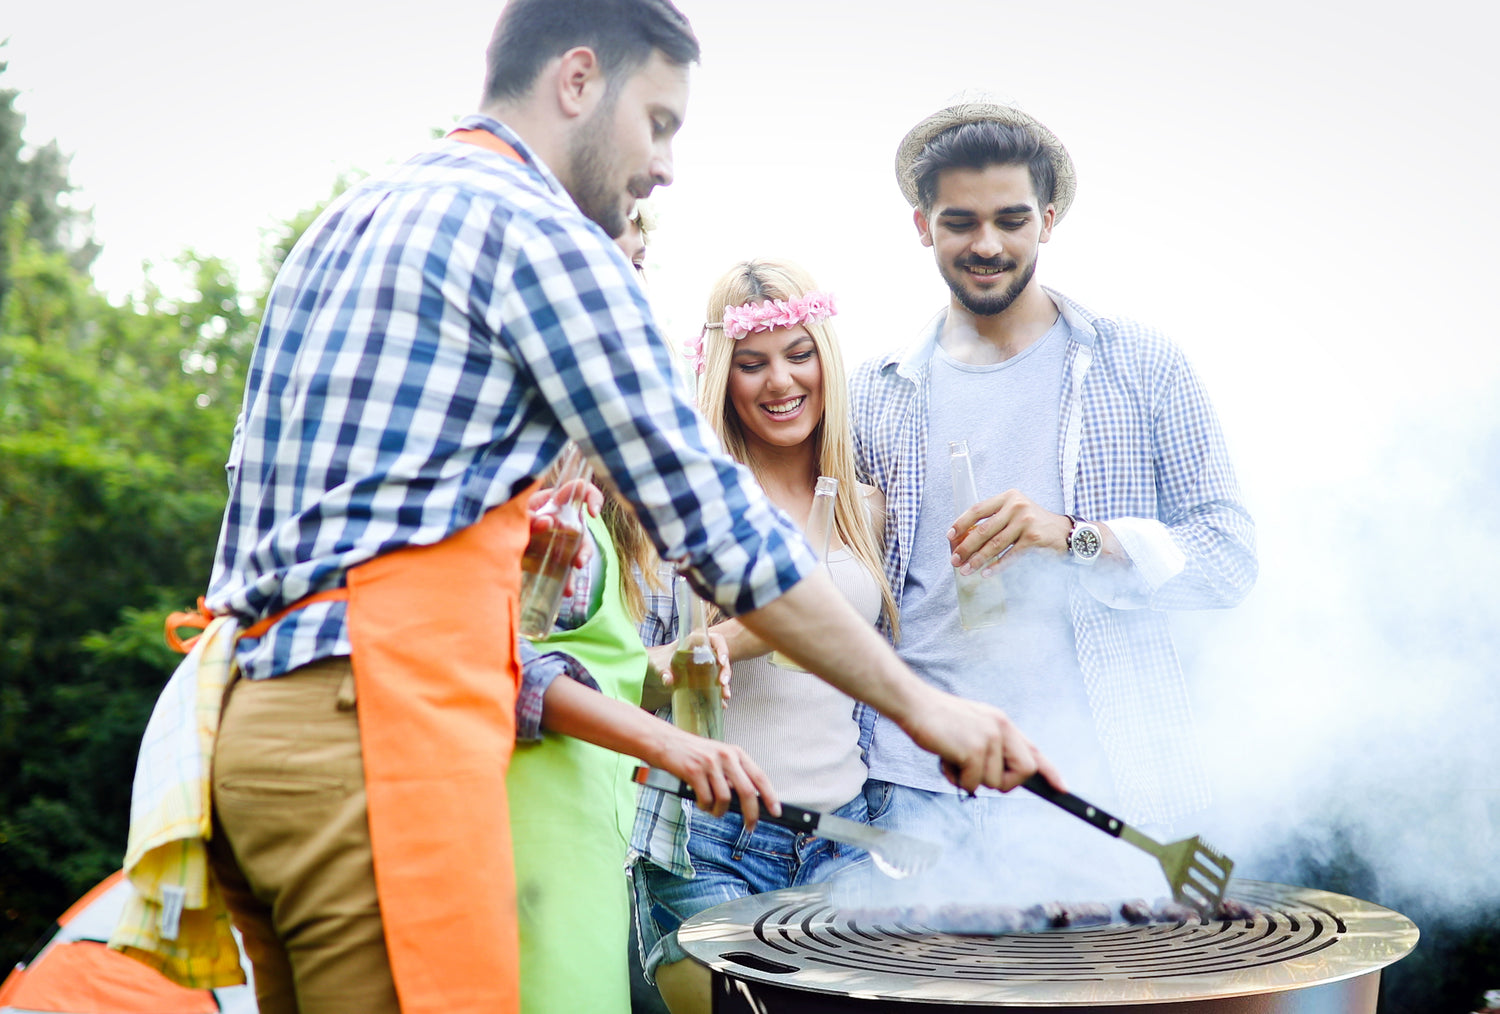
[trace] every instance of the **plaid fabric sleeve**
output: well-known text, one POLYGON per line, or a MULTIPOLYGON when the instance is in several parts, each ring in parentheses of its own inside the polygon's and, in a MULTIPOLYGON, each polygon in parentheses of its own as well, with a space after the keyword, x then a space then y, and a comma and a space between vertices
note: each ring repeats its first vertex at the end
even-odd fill
MULTIPOLYGON (((632 856, 646 856, 656 865, 680 877, 690 878, 695 875, 688 851, 688 807, 692 805, 676 796, 642 786, 638 793, 636 817, 631 836, 632 856)), ((675 582, 681 579, 670 565, 662 563, 658 572, 667 589, 658 593, 641 582, 646 604, 646 614, 639 628, 643 643, 650 648, 675 640, 677 622, 676 611, 675 582)), ((671 720, 670 706, 657 711, 657 716, 667 721, 671 720)))
POLYGON ((517 697, 516 712, 516 738, 518 742, 532 742, 542 738, 543 731, 541 725, 545 692, 556 678, 566 676, 594 690, 599 691, 597 683, 582 665, 570 656, 560 652, 543 653, 525 638, 519 638, 522 673, 522 683, 517 697))
POLYGON ((638 578, 645 602, 645 614, 638 629, 643 644, 649 648, 669 643, 675 640, 678 620, 676 609, 675 582, 680 579, 673 568, 665 564, 660 564, 658 574, 665 587, 662 591, 655 591, 638 578))
POLYGON ((1153 444, 1157 461, 1161 519, 1186 559, 1183 571, 1155 590, 1150 604, 1157 609, 1230 607, 1241 601, 1253 585, 1258 572, 1254 524, 1242 500, 1219 421, 1196 374, 1185 359, 1180 359, 1172 376, 1154 428, 1153 444))
POLYGON ((748 470, 717 450, 717 441, 676 382, 670 353, 625 262, 600 230, 556 229, 546 220, 535 220, 529 235, 519 226, 510 287, 494 309, 496 331, 532 382, 522 397, 544 400, 567 437, 573 439, 632 503, 663 560, 685 561, 685 574, 697 590, 733 615, 761 607, 780 596, 813 570, 816 562, 794 524, 764 496, 748 470))

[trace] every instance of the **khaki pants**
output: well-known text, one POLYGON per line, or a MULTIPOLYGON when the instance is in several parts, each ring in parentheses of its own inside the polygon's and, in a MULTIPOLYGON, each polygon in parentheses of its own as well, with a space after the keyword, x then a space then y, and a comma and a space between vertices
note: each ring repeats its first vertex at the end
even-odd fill
POLYGON ((267 681, 236 680, 227 695, 213 763, 214 832, 210 860, 254 968, 260 1014, 395 1014, 399 1011, 375 889, 352 668, 347 658, 328 658, 267 681))

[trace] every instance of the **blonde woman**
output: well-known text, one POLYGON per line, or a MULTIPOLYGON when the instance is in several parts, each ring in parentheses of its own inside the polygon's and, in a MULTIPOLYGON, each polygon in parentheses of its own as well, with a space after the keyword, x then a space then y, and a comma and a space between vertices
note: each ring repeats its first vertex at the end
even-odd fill
MULTIPOLYGON (((820 474, 839 479, 828 565, 837 587, 870 622, 895 621, 895 604, 883 574, 880 532, 883 512, 878 492, 856 481, 845 373, 831 322, 835 304, 802 269, 782 261, 749 261, 733 267, 712 289, 704 332, 688 352, 700 374, 698 403, 728 452, 749 467, 774 503, 805 527, 820 474)), ((763 822, 747 833, 737 814, 713 817, 653 790, 643 790, 632 840, 636 919, 646 969, 674 1014, 709 1011, 709 972, 686 957, 676 941, 677 925, 695 913, 741 896, 823 880, 864 853, 763 822)), ((865 819, 863 750, 869 733, 863 707, 816 676, 770 665, 769 647, 731 620, 716 627, 727 637, 734 670, 732 706, 725 711, 725 737, 759 762, 784 801, 858 820, 865 819)), ((673 644, 652 649, 656 668, 665 672, 673 644)), ((669 617, 663 629, 676 631, 669 617)))

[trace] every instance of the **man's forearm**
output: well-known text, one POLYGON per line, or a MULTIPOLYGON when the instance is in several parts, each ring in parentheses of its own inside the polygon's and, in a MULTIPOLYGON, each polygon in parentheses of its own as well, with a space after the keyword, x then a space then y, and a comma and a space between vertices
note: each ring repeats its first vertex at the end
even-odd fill
POLYGON ((767 605, 738 617, 746 627, 810 671, 895 721, 919 746, 937 754, 949 779, 970 792, 982 784, 1009 791, 1038 769, 1059 788, 1066 788, 1054 766, 1040 756, 1001 710, 976 702, 962 700, 924 683, 898 657, 872 625, 860 617, 836 589, 826 570, 819 569, 767 605))
POLYGON ((871 705, 903 726, 930 689, 901 662, 881 635, 850 606, 821 568, 765 607, 739 616, 739 621, 752 634, 848 694, 871 705))

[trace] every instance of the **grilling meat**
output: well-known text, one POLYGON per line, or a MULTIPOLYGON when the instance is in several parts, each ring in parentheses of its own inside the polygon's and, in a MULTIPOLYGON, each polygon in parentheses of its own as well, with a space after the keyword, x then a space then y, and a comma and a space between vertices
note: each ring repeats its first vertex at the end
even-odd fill
POLYGON ((1256 919, 1260 914, 1259 910, 1248 904, 1233 898, 1225 897, 1220 904, 1218 915, 1221 920, 1230 921, 1248 921, 1256 919))
MULTIPOLYGON (((1195 909, 1164 898, 1151 905, 1141 899, 1132 899, 1114 905, 1096 902, 1046 902, 1022 908, 1011 906, 952 903, 933 908, 925 906, 854 909, 847 912, 852 921, 919 932, 927 931, 976 936, 1039 932, 1051 929, 1103 926, 1113 924, 1143 925, 1154 923, 1199 924, 1205 921, 1195 909)), ((1226 921, 1251 920, 1260 914, 1254 907, 1234 899, 1225 899, 1220 908, 1219 918, 1226 921)))
POLYGON ((1153 921, 1158 922, 1198 923, 1204 921, 1201 915, 1196 909, 1169 899, 1159 899, 1152 910, 1153 921))

